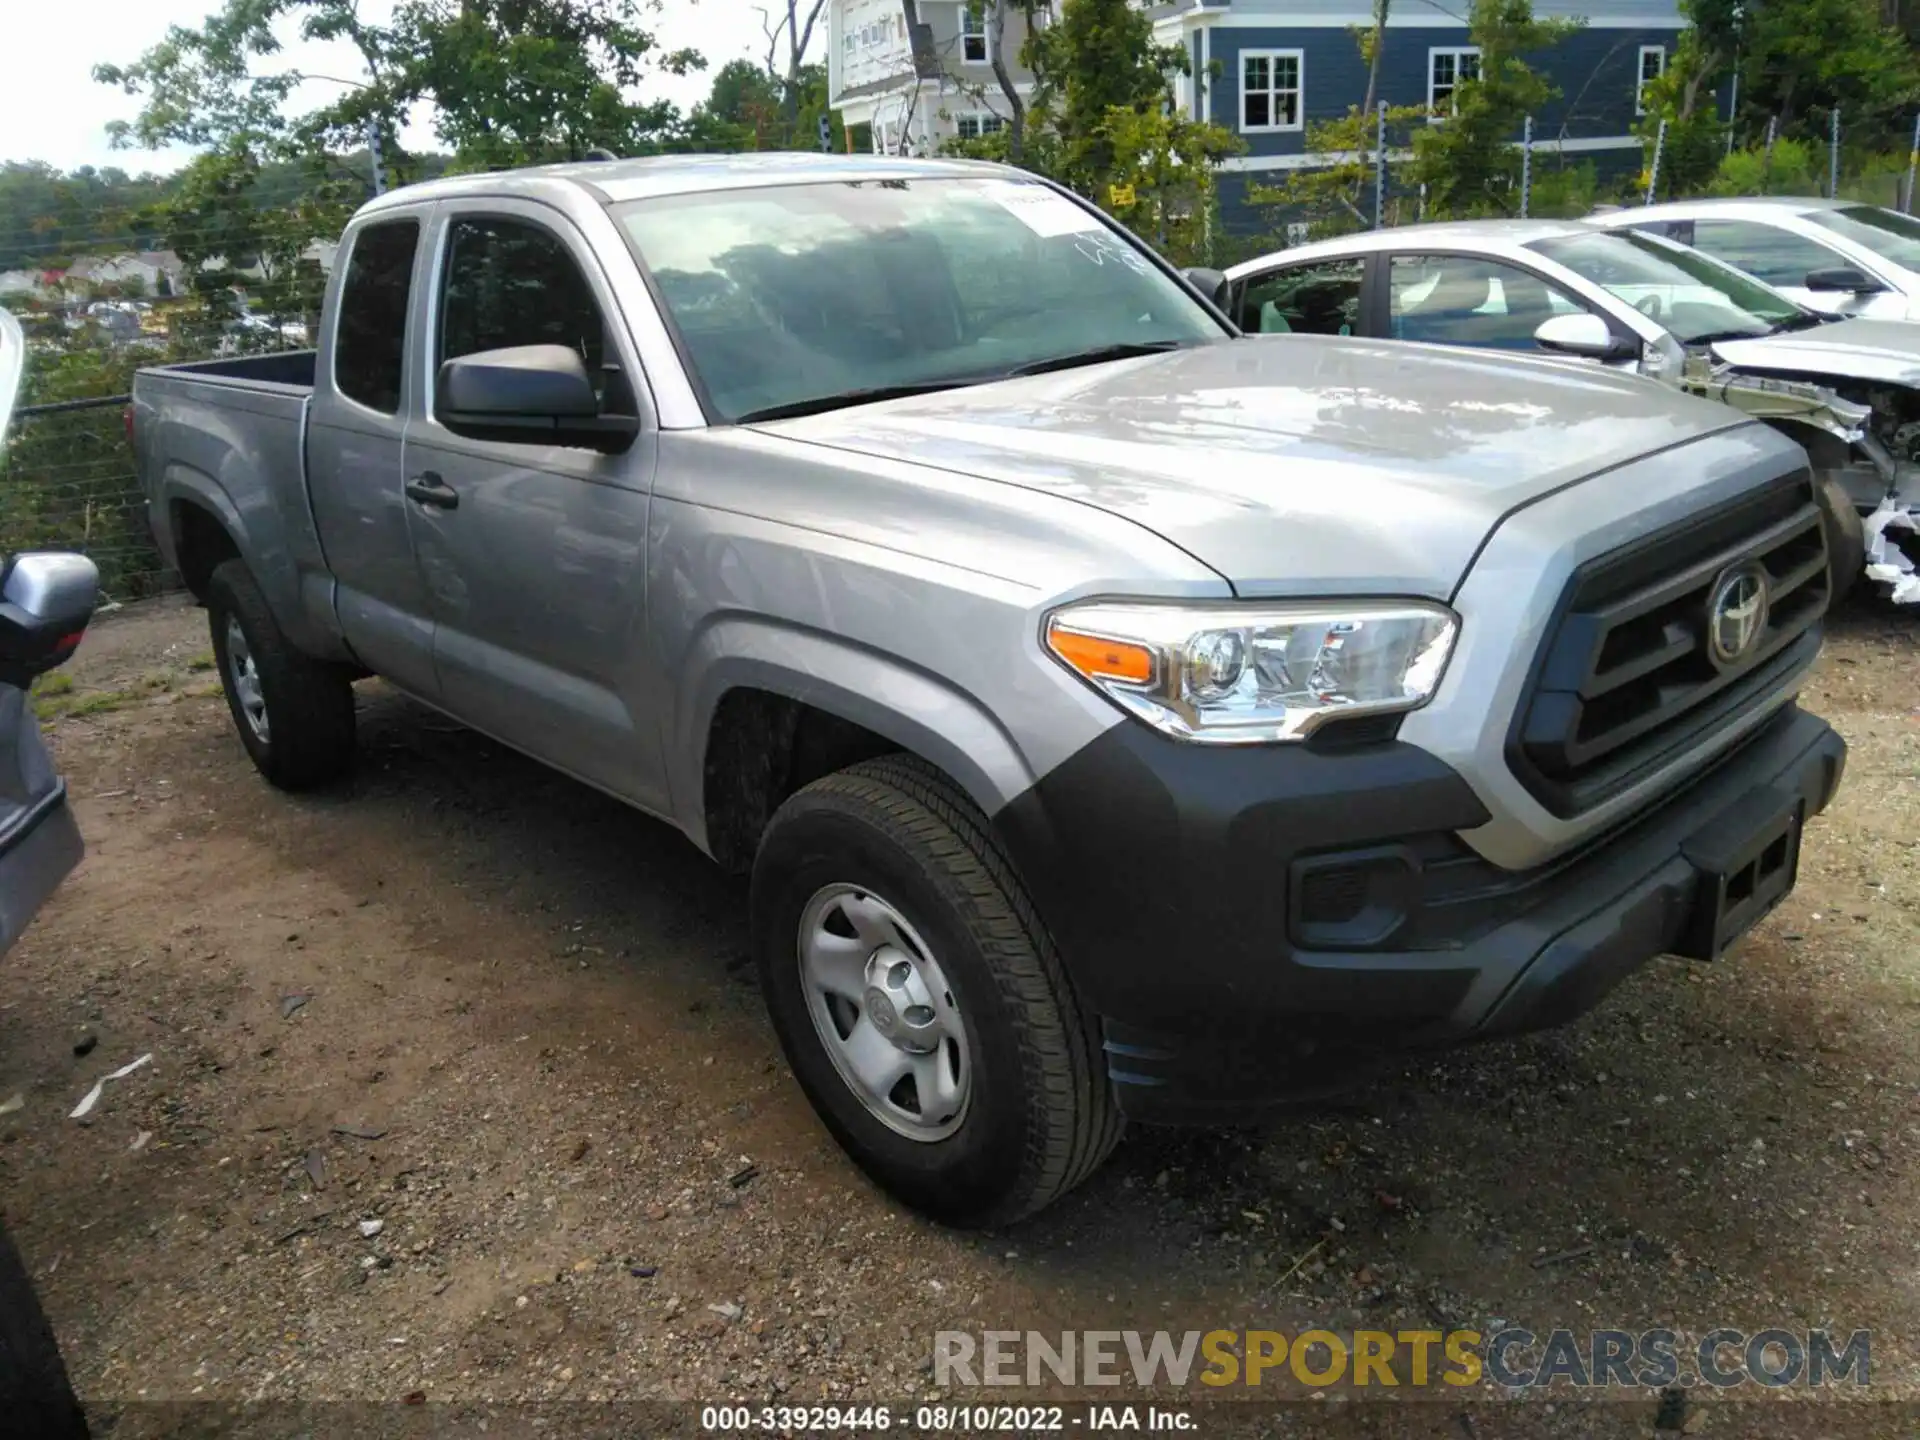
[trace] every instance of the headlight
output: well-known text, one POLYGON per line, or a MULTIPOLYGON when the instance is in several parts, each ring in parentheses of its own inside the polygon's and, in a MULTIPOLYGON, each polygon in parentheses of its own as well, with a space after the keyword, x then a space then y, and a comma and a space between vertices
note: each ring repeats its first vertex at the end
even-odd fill
POLYGON ((1214 743, 1259 743, 1298 740, 1334 718, 1413 710, 1432 696, 1453 646, 1459 622, 1450 609, 1419 602, 1328 602, 1294 604, 1187 606, 1095 602, 1065 607, 1048 617, 1044 640, 1051 654, 1118 704, 1157 729, 1181 739, 1214 743))

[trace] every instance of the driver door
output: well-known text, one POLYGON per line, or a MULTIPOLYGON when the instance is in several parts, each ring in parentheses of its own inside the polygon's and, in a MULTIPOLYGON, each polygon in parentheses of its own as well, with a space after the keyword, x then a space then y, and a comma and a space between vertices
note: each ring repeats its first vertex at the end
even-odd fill
POLYGON ((542 206, 514 200, 475 199, 444 203, 431 230, 433 303, 414 358, 417 402, 406 432, 403 459, 410 530, 434 620, 433 654, 442 705, 457 718, 554 766, 652 810, 666 806, 658 750, 660 696, 645 680, 645 541, 657 439, 638 365, 612 292, 589 245, 563 218, 542 206), (433 392, 442 362, 477 352, 533 344, 561 344, 577 351, 595 382, 603 413, 639 414, 642 433, 619 455, 557 445, 470 438, 447 429, 435 413, 433 392))

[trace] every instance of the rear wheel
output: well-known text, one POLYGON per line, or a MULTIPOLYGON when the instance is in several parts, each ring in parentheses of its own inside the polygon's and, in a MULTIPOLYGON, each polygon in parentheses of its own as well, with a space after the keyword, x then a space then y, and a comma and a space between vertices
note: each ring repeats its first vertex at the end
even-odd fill
POLYGON ((862 763, 817 781, 790 798, 770 822, 755 862, 752 897, 753 937, 761 978, 777 1033, 803 1089, 840 1145, 884 1188, 936 1218, 959 1225, 1000 1225, 1038 1210, 1091 1174, 1116 1142, 1122 1127, 1091 1018, 1083 1011, 1042 925, 978 810, 940 773, 916 760, 894 757, 862 763))
POLYGON ((228 704, 241 740, 260 772, 275 785, 290 790, 312 788, 340 777, 351 770, 355 755, 355 720, 351 675, 345 668, 305 655, 286 638, 244 562, 232 559, 217 566, 208 580, 206 600, 212 645, 228 704))

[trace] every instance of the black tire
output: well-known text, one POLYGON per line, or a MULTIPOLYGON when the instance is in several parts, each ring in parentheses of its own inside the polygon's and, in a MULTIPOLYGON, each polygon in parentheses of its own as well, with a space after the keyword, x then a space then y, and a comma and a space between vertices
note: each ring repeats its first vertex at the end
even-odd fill
POLYGON ((230 559, 214 569, 208 582, 206 600, 213 651, 237 732, 260 773, 277 787, 289 790, 309 789, 336 780, 352 770, 356 752, 354 700, 350 673, 345 667, 314 659, 295 648, 282 631, 244 562, 230 559), (244 708, 229 647, 229 625, 236 622, 258 677, 258 689, 264 700, 266 735, 259 734, 244 708))
POLYGON ((1819 473, 1815 479, 1816 495, 1822 510, 1829 558, 1830 586, 1830 609, 1837 609, 1848 597, 1863 576, 1865 561, 1865 544, 1863 519, 1844 488, 1830 473, 1819 473))
POLYGON ((1039 1210, 1092 1174, 1120 1137, 1122 1126, 1093 1019, 1080 1004, 1049 937, 978 809, 938 770, 910 757, 890 757, 854 765, 805 787, 779 808, 762 839, 752 876, 752 935, 764 993, 785 1053, 804 1091, 834 1137, 877 1183, 913 1207, 951 1225, 1003 1225, 1039 1210), (970 1098, 957 1130, 942 1140, 903 1137, 877 1118, 838 1072, 808 1009, 798 956, 799 923, 811 896, 834 883, 868 887, 898 909, 937 956, 965 1021, 972 1073, 970 1098))
POLYGON ((0 1414, 5 1414, 7 1432, 49 1440, 87 1440, 89 1432, 82 1408, 75 1396, 56 1341, 19 1254, 4 1226, 0 1226, 0 1414))

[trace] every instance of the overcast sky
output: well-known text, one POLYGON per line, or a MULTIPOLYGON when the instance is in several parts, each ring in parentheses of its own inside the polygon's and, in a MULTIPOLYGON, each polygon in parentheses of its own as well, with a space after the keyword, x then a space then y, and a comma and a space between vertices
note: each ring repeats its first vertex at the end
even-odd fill
MULTIPOLYGON (((187 157, 177 152, 115 151, 109 148, 104 126, 113 119, 132 119, 136 100, 91 80, 94 63, 130 63, 175 25, 197 26, 221 0, 78 0, 70 5, 44 0, 0 0, 7 13, 4 48, 0 50, 0 160, 41 160, 66 170, 82 165, 117 165, 131 172, 175 169, 187 157)), ((648 90, 688 108, 705 96, 712 72, 732 57, 762 58, 766 49, 756 0, 666 0, 661 13, 647 22, 665 48, 695 47, 707 57, 709 70, 682 79, 661 76, 648 90)), ((278 69, 352 77, 359 72, 350 46, 299 43, 289 31, 283 51, 269 62, 278 69)), ((327 100, 338 88, 314 81, 296 92, 295 106, 305 110, 327 100)), ((424 113, 405 136, 410 147, 425 149, 435 143, 424 113)), ((391 0, 363 0, 362 11, 369 19, 385 18, 391 0)), ((809 50, 815 58, 824 52, 824 16, 809 50)))

